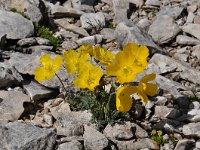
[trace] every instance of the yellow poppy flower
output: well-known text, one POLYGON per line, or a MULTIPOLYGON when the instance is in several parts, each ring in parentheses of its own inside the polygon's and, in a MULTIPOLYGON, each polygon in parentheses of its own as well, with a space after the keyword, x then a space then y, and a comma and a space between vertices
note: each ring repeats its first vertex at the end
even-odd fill
POLYGON ((135 93, 137 92, 137 88, 133 86, 123 86, 119 87, 116 93, 116 109, 121 112, 126 112, 130 110, 132 106, 133 101, 131 97, 130 96, 130 95, 135 93))
POLYGON ((62 57, 61 59, 60 55, 56 55, 53 61, 50 56, 51 55, 45 54, 40 57, 40 62, 42 65, 42 67, 40 67, 36 68, 34 72, 35 78, 38 81, 48 80, 54 76, 55 74, 60 68, 62 64, 62 57))
POLYGON ((120 83, 131 82, 136 78, 136 75, 140 73, 146 68, 147 64, 147 58, 149 54, 148 48, 145 46, 139 46, 133 43, 128 43, 124 48, 124 49, 116 54, 115 59, 111 64, 107 66, 106 70, 108 75, 111 76, 116 76, 116 82, 120 83))
POLYGON ((83 53, 81 54, 74 50, 67 50, 69 51, 65 51, 63 57, 63 58, 65 62, 65 67, 68 73, 71 74, 75 73, 81 64, 86 62, 90 57, 90 55, 86 53, 83 53))
POLYGON ((82 54, 83 53, 89 54, 91 57, 93 54, 93 46, 91 45, 84 45, 80 46, 77 50, 77 52, 78 52, 82 54))
POLYGON ((98 46, 95 46, 93 50, 93 56, 94 56, 96 60, 100 61, 100 63, 104 64, 102 65, 107 65, 111 63, 111 61, 115 58, 114 54, 113 54, 107 50, 98 46))
POLYGON ((156 77, 157 76, 153 73, 148 75, 147 75, 142 78, 139 83, 138 88, 138 96, 141 98, 142 102, 146 104, 148 102, 148 98, 147 95, 152 96, 156 95, 156 94, 158 90, 158 89, 157 85, 151 83, 147 83, 150 81, 155 79, 156 77))
POLYGON ((99 85, 99 82, 103 74, 103 73, 99 67, 95 66, 92 65, 92 64, 88 62, 83 64, 82 65, 79 69, 77 73, 78 77, 73 80, 74 85, 80 88, 88 88, 89 90, 93 91, 96 86, 99 85))

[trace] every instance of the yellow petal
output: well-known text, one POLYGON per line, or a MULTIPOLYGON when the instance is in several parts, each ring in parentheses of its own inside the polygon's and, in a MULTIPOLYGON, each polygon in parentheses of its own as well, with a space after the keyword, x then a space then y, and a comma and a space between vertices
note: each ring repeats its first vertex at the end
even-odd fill
POLYGON ((146 104, 148 102, 148 98, 144 91, 142 91, 138 90, 138 95, 144 104, 146 104))
POLYGON ((34 72, 35 80, 37 80, 39 82, 43 81, 44 80, 45 80, 44 68, 43 67, 39 67, 37 68, 36 68, 34 72))
POLYGON ((132 94, 136 92, 137 90, 137 88, 133 86, 121 86, 123 87, 119 87, 116 93, 116 109, 121 112, 126 112, 130 110, 132 106, 133 101, 131 97, 129 96, 132 94))
POLYGON ((146 89, 144 90, 147 95, 152 96, 156 95, 158 90, 158 86, 154 84, 150 83, 146 83, 146 89))
POLYGON ((53 62, 53 70, 56 72, 59 70, 62 64, 62 59, 60 55, 56 55, 53 62))
POLYGON ((45 54, 40 57, 40 61, 44 68, 49 68, 47 67, 52 66, 52 62, 51 58, 49 54, 45 54))
POLYGON ((140 81, 141 82, 146 83, 155 79, 156 78, 156 74, 152 73, 152 74, 145 75, 140 81))

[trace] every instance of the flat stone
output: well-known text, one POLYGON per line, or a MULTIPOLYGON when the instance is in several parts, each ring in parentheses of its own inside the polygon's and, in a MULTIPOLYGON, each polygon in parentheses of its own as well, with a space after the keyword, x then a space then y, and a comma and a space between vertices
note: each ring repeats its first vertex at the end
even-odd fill
POLYGON ((194 13, 193 12, 189 12, 187 18, 186 23, 193 23, 193 21, 195 17, 194 13))
POLYGON ((154 115, 162 119, 165 118, 174 119, 180 116, 181 114, 179 110, 173 108, 169 108, 166 106, 155 106, 155 114, 154 115))
POLYGON ((134 148, 135 150, 138 149, 146 149, 144 148, 158 150, 160 149, 158 143, 150 139, 146 138, 142 139, 137 140, 139 141, 134 142, 128 146, 131 146, 126 149, 132 150, 131 149, 133 150, 134 148))
POLYGON ((138 26, 144 29, 150 26, 151 24, 149 20, 147 19, 149 18, 143 18, 145 19, 141 19, 137 24, 137 26, 138 26))
MULTIPOLYGON (((170 68, 168 67, 173 68, 180 72, 180 76, 181 78, 196 84, 200 84, 200 71, 197 70, 190 67, 188 64, 180 62, 180 61, 174 59, 164 55, 159 54, 155 54, 151 59, 150 62, 152 62, 159 66, 161 69, 162 67, 164 71, 166 67, 168 68, 170 68)), ((166 70, 165 73, 167 72, 166 70)), ((164 73, 163 71, 162 73, 164 73)))
POLYGON ((195 140, 191 139, 183 139, 179 140, 174 150, 180 150, 193 149, 195 142, 195 140))
POLYGON ((122 141, 120 140, 126 141, 124 140, 129 140, 136 137, 139 138, 143 138, 148 136, 147 132, 139 126, 137 124, 129 122, 125 122, 124 124, 115 124, 114 126, 108 125, 106 127, 103 132, 106 137, 110 140, 114 141, 118 140, 122 141))
POLYGON ((196 122, 198 123, 191 123, 184 125, 182 130, 184 135, 188 136, 197 137, 199 138, 200 136, 200 122, 196 122))
POLYGON ((39 37, 35 37, 35 39, 37 42, 37 44, 42 45, 51 45, 51 42, 47 39, 39 37))
POLYGON ((102 12, 99 12, 95 13, 87 13, 83 14, 80 18, 82 28, 86 29, 87 30, 95 29, 97 30, 102 29, 105 25, 105 17, 103 13, 102 12))
POLYGON ((0 38, 3 35, 7 34, 7 39, 20 39, 32 36, 34 33, 34 27, 32 21, 29 20, 25 18, 19 14, 2 10, 0 10, 0 38))
POLYGON ((163 105, 164 106, 168 100, 167 101, 167 97, 163 96, 156 96, 156 100, 155 104, 157 105, 161 105, 162 106, 163 105))
POLYGON ((66 142, 59 145, 57 150, 82 150, 83 149, 83 145, 79 142, 75 140, 74 140, 70 142, 66 142))
POLYGON ((2 35, 4 34, 0 35, 0 49, 4 47, 6 40, 6 34, 2 35))
POLYGON ((163 15, 156 18, 156 19, 149 28, 148 34, 149 33, 151 35, 154 40, 155 41, 161 43, 161 44, 166 43, 167 43, 173 39, 180 31, 179 27, 175 23, 173 18, 166 15, 163 15), (162 26, 163 28, 159 28, 162 26), (165 30, 163 30, 164 27, 165 30))
POLYGON ((30 52, 41 51, 53 51, 54 46, 53 48, 53 46, 41 45, 34 45, 36 46, 31 46, 26 48, 22 48, 25 49, 26 52, 30 52))
POLYGON ((187 62, 189 57, 189 55, 188 54, 176 53, 174 54, 174 58, 175 58, 181 61, 187 62))
POLYGON ((23 79, 21 75, 19 74, 15 68, 10 66, 3 63, 0 63, 0 84, 1 82, 0 87, 1 88, 7 87, 15 85, 19 85, 20 83, 23 79))
POLYGON ((56 132, 52 129, 48 129, 36 127, 32 125, 23 123, 15 122, 11 122, 3 126, 0 126, 0 139, 1 137, 0 145, 1 149, 7 150, 8 149, 22 149, 26 150, 24 149, 39 150, 53 150, 56 142, 56 132))
POLYGON ((176 42, 181 45, 196 45, 200 44, 200 40, 194 38, 184 35, 178 35, 176 38, 176 42))
POLYGON ((20 40, 16 43, 20 46, 29 46, 36 45, 37 44, 37 40, 34 38, 25 38, 20 40))
POLYGON ((105 135, 101 133, 92 127, 90 126, 84 125, 84 132, 83 136, 84 140, 84 148, 87 150, 100 150, 105 149, 108 145, 108 140, 105 136, 105 135))
POLYGON ((76 41, 79 46, 84 45, 95 45, 101 43, 103 38, 103 35, 101 35, 97 34, 97 35, 85 37, 80 39, 76 41))
POLYGON ((182 29, 184 32, 188 33, 193 36, 200 40, 200 24, 187 24, 183 26, 182 29))
POLYGON ((109 28, 103 28, 101 31, 101 35, 103 35, 103 39, 106 39, 107 42, 113 41, 115 38, 114 30, 109 28))
POLYGON ((196 56, 198 59, 200 63, 200 45, 197 45, 193 47, 192 50, 192 56, 196 56))
POLYGON ((194 24, 200 24, 200 16, 198 15, 194 17, 194 24))
POLYGON ((145 6, 146 5, 159 6, 163 3, 159 0, 148 0, 145 2, 145 6))
POLYGON ((61 27, 68 31, 70 31, 74 33, 78 34, 85 37, 89 36, 88 32, 83 28, 82 27, 78 27, 72 24, 69 24, 67 20, 62 18, 63 19, 56 19, 54 20, 55 24, 56 24, 61 27))
POLYGON ((115 32, 115 37, 117 42, 120 47, 122 47, 128 43, 131 42, 133 42, 140 45, 145 45, 149 47, 152 53, 156 50, 159 51, 161 51, 161 48, 158 47, 153 41, 153 40, 150 35, 149 35, 143 30, 137 26, 132 22, 122 22, 117 25, 115 32))
POLYGON ((53 5, 55 6, 51 7, 51 15, 56 18, 72 17, 80 17, 84 12, 81 11, 73 8, 60 6, 58 5, 53 5))
POLYGON ((24 110, 23 104, 26 102, 30 102, 30 97, 26 95, 21 92, 13 91, 2 91, 4 90, 0 91, 0 120, 6 120, 13 121, 19 119, 24 110))
POLYGON ((176 5, 171 5, 173 6, 167 5, 169 6, 166 6, 161 9, 160 10, 157 14, 157 16, 160 16, 167 15, 175 19, 176 19, 180 16, 184 9, 184 7, 176 5))
POLYGON ((114 16, 114 20, 115 24, 117 24, 124 21, 128 20, 127 16, 129 8, 129 2, 126 0, 112 0, 113 6, 113 10, 115 15, 114 16))
POLYGON ((24 82, 23 84, 23 88, 26 92, 31 98, 33 101, 37 101, 43 99, 51 98, 56 96, 57 92, 55 90, 51 90, 51 89, 45 87, 38 83, 33 80, 30 81, 32 82, 26 82, 28 83, 24 82))
POLYGON ((61 45, 64 50, 67 50, 74 49, 78 48, 78 44, 76 42, 69 40, 65 41, 61 44, 61 45))

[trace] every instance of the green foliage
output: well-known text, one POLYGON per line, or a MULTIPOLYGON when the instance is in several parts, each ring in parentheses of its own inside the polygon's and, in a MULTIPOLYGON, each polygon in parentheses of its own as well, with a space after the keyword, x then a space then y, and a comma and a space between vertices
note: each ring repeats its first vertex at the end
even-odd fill
POLYGON ((187 98, 191 101, 196 101, 200 102, 200 98, 195 94, 198 92, 200 92, 200 91, 193 89, 191 90, 193 94, 194 95, 187 98))
POLYGON ((39 24, 35 24, 35 31, 37 36, 44 38, 49 40, 56 50, 58 47, 59 47, 61 42, 59 38, 55 37, 53 31, 51 31, 48 27, 37 25, 39 24))
POLYGON ((152 12, 152 16, 155 17, 158 11, 157 9, 153 9, 152 12))
POLYGON ((15 8, 11 8, 10 11, 16 13, 18 13, 19 14, 25 18, 29 19, 30 21, 30 18, 23 12, 16 11, 18 10, 15 8))
POLYGON ((114 29, 115 29, 115 28, 112 22, 110 22, 107 24, 107 28, 114 29))
POLYGON ((125 113, 117 112, 115 106, 116 108, 115 101, 115 95, 112 93, 107 93, 103 90, 105 89, 96 89, 95 92, 85 89, 75 93, 71 92, 70 91, 71 95, 67 99, 70 104, 71 109, 75 111, 82 110, 90 110, 93 116, 92 117, 92 123, 95 123, 99 129, 100 130, 104 129, 107 124, 111 124, 116 123, 116 122, 121 123, 126 120, 130 120, 130 116, 129 113, 125 113))

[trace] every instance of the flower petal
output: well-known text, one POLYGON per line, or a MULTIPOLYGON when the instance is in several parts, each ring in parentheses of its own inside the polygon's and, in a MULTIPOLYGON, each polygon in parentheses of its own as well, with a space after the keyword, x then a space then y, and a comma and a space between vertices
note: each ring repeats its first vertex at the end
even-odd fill
POLYGON ((155 79, 156 78, 156 74, 152 73, 147 75, 146 75, 142 78, 141 78, 140 82, 146 83, 155 79))
POLYGON ((49 54, 45 54, 40 57, 40 61, 44 68, 47 68, 51 66, 52 65, 52 61, 50 55, 49 54))
POLYGON ((145 105, 148 101, 148 98, 144 91, 142 91, 138 90, 138 93, 137 93, 140 98, 145 105))
POLYGON ((154 84, 150 83, 146 83, 146 89, 144 90, 147 95, 152 96, 156 95, 158 90, 158 86, 154 84))
POLYGON ((56 55, 53 62, 53 68, 54 72, 57 72, 60 68, 62 64, 62 59, 60 55, 56 55))
POLYGON ((34 72, 35 80, 37 80, 39 82, 43 81, 44 79, 45 81, 45 73, 44 75, 45 69, 43 67, 39 67, 37 68, 36 68, 34 72))

